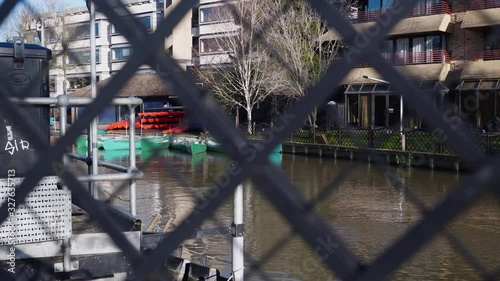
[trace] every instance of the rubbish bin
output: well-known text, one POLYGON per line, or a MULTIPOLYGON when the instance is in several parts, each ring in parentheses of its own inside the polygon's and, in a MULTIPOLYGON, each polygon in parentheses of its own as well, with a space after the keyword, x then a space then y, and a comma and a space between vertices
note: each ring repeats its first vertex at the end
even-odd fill
MULTIPOLYGON (((17 40, 13 43, 6 43, 0 42, 0 87, 4 89, 4 93, 11 97, 49 97, 49 61, 52 57, 52 52, 48 49, 37 45, 25 44, 21 40, 17 40)), ((37 152, 41 150, 40 143, 32 143, 26 138, 25 129, 18 120, 8 119, 4 110, 0 110, 0 178, 8 178, 8 171, 15 171, 15 177, 23 177, 29 170, 37 160, 37 152)), ((49 106, 39 106, 23 105, 20 112, 31 124, 46 141, 47 145, 50 141, 50 129, 49 106)))

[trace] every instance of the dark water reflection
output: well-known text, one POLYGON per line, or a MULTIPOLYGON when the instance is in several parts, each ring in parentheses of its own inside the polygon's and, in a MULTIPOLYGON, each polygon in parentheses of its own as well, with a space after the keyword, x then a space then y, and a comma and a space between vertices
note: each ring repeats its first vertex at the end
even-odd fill
MULTIPOLYGON (((321 199, 316 209, 344 240, 355 255, 363 262, 370 262, 422 216, 406 191, 410 191, 427 207, 432 207, 445 197, 463 177, 454 173, 402 168, 397 170, 404 182, 402 190, 389 185, 383 172, 372 164, 355 164, 345 161, 285 155, 276 159, 284 172, 308 200, 317 198, 329 181, 343 170, 352 166, 352 171, 346 180, 329 195, 321 199)), ((159 231, 165 226, 170 230, 178 226, 194 207, 193 195, 197 192, 205 192, 225 167, 227 158, 217 154, 208 153, 193 158, 186 154, 167 152, 161 158, 168 161, 170 167, 164 167, 158 159, 154 159, 144 171, 146 176, 138 183, 138 215, 147 224, 156 212, 163 216, 159 231)), ((281 215, 277 213, 272 204, 252 186, 251 182, 246 182, 244 191, 246 232, 245 241, 246 250, 256 261, 266 255, 278 241, 291 237, 285 247, 275 252, 273 257, 261 267, 272 280, 334 280, 333 275, 316 262, 313 253, 298 235, 294 234, 281 215)), ((446 228, 458 237, 486 269, 492 270, 500 264, 500 215, 498 202, 491 196, 486 196, 446 228)), ((424 247, 392 276, 390 280, 481 280, 480 276, 443 235, 439 235, 424 247)), ((185 241, 185 257, 200 263, 202 251, 211 256, 208 263, 228 274, 231 248, 229 237, 206 237, 185 241)), ((202 226, 206 228, 231 224, 232 219, 232 197, 202 226)), ((125 164, 125 158, 115 157, 111 159, 106 159, 125 164)), ((261 276, 255 275, 247 280, 262 280, 261 276)), ((143 155, 138 157, 139 162, 149 156, 143 155)))

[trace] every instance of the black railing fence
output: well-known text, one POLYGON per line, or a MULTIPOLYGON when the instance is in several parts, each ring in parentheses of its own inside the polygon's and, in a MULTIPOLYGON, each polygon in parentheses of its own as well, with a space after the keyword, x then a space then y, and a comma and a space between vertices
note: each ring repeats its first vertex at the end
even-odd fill
MULTIPOLYGON (((339 11, 336 1, 320 0, 306 1, 330 27, 338 32, 353 52, 351 56, 333 63, 320 81, 306 90, 304 97, 291 104, 284 113, 277 117, 273 125, 257 124, 250 126, 243 124, 236 128, 234 123, 212 97, 206 94, 176 62, 173 58, 157 50, 164 46, 165 39, 188 12, 198 5, 198 0, 181 0, 153 32, 149 31, 133 17, 127 7, 132 1, 108 0, 94 2, 98 10, 127 40, 135 51, 124 65, 99 92, 95 100, 69 129, 66 135, 52 146, 42 141, 36 131, 25 129, 26 136, 32 143, 41 142, 40 160, 32 166, 21 185, 16 190, 16 206, 21 205, 35 186, 61 158, 93 119, 109 105, 112 100, 142 65, 149 65, 153 69, 165 69, 170 74, 161 77, 196 119, 200 120, 213 137, 221 141, 225 151, 234 163, 207 194, 193 199, 196 204, 191 213, 148 254, 144 255, 130 244, 124 234, 113 227, 116 223, 106 216, 106 203, 92 198, 86 189, 71 172, 65 170, 59 174, 79 203, 110 236, 127 258, 127 272, 132 272, 135 280, 150 280, 169 254, 173 252, 200 227, 203 222, 213 218, 214 213, 233 193, 237 186, 245 180, 252 180, 256 188, 273 204, 290 226, 294 236, 300 236, 316 254, 320 248, 323 254, 316 259, 332 271, 332 280, 385 280, 404 263, 408 261, 438 234, 443 234, 483 280, 496 280, 499 270, 487 271, 461 241, 446 229, 446 225, 458 216, 485 194, 500 192, 499 179, 500 156, 492 153, 500 150, 500 136, 491 134, 478 134, 457 129, 450 121, 450 116, 428 105, 410 81, 392 66, 377 52, 388 34, 398 22, 411 13, 418 0, 395 2, 394 7, 385 11, 374 24, 373 32, 361 35, 339 11), (281 142, 288 141, 396 150, 403 149, 399 131, 386 128, 376 129, 347 128, 335 129, 324 127, 300 129, 308 114, 330 97, 334 88, 338 86, 353 67, 368 57, 373 63, 375 70, 399 92, 412 109, 420 114, 433 131, 415 130, 405 132, 405 150, 458 155, 462 163, 473 170, 440 202, 431 208, 421 205, 408 186, 404 189, 410 199, 422 212, 422 217, 397 238, 387 243, 386 248, 370 260, 361 260, 352 251, 342 236, 335 230, 337 226, 326 222, 315 210, 314 203, 308 202, 279 167, 269 162, 267 155, 281 142), (246 138, 249 126, 254 134, 265 140, 264 149, 246 138), (256 157, 250 158, 240 152, 242 147, 255 152, 256 157)), ((24 128, 32 128, 30 121, 23 117, 19 106, 10 101, 8 88, 1 85, 0 90, 0 108, 7 119, 14 119, 24 128)), ((250 265, 251 272, 265 280, 265 263, 287 245, 286 241, 271 247, 250 265)), ((26 3, 17 0, 4 0, 0 5, 0 24, 18 7, 26 3)), ((399 190, 403 180, 388 167, 374 157, 374 162, 392 176, 388 185, 399 190)), ((346 169, 321 191, 327 195, 341 184, 346 169)), ((282 65, 287 66, 287 59, 278 50, 267 49, 282 65)), ((262 46, 269 47, 264 29, 255 31, 262 46)), ((0 208, 0 222, 8 219, 8 206, 4 203, 0 208)), ((174 170, 168 163, 164 163, 166 173, 176 177, 184 177, 174 170)), ((0 280, 13 280, 9 272, 1 271, 0 280)), ((245 28, 251 26, 244 18, 238 21, 245 28)), ((282 13, 294 5, 284 5, 282 13)), ((271 16, 268 24, 272 25, 275 17, 271 16)), ((27 274, 32 274, 32 268, 27 267, 27 274)), ((231 5, 234 14, 239 12, 231 5)))

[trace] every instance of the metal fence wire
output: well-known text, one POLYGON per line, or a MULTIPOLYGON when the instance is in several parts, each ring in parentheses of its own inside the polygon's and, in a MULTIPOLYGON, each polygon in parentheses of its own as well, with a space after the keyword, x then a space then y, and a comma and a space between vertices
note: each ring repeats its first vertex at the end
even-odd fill
MULTIPOLYGON (((22 108, 10 100, 8 88, 0 87, 0 107, 5 117, 16 120, 23 125, 26 138, 42 147, 37 163, 33 165, 16 191, 17 206, 25 201, 28 194, 44 176, 48 175, 80 134, 100 112, 104 110, 141 65, 147 64, 156 69, 157 63, 171 74, 162 78, 176 93, 185 106, 222 145, 235 164, 223 175, 228 178, 213 185, 210 198, 200 193, 195 207, 185 221, 163 239, 152 252, 143 255, 133 247, 106 212, 107 202, 94 200, 72 172, 60 168, 58 173, 81 206, 112 238, 115 244, 120 247, 130 265, 129 272, 133 273, 133 280, 149 280, 167 258, 187 237, 191 237, 195 232, 233 192, 242 181, 250 178, 257 188, 280 212, 295 232, 289 235, 300 235, 312 249, 322 249, 323 253, 317 260, 331 270, 335 277, 342 280, 384 280, 435 236, 441 234, 447 237, 484 280, 496 280, 500 269, 492 272, 485 269, 462 243, 445 228, 447 224, 462 213, 482 196, 490 192, 500 195, 499 179, 500 156, 487 156, 474 145, 472 132, 456 128, 447 115, 426 104, 416 87, 401 73, 392 66, 376 51, 390 30, 410 12, 418 0, 394 1, 394 5, 377 18, 376 25, 365 33, 359 33, 339 11, 339 3, 326 0, 308 1, 330 28, 336 30, 353 51, 350 56, 335 61, 321 80, 308 89, 304 97, 289 106, 286 113, 279 115, 273 126, 261 134, 263 146, 250 142, 212 97, 204 92, 179 66, 172 57, 158 54, 157 50, 163 46, 165 38, 181 20, 186 13, 198 4, 198 0, 182 0, 152 33, 134 19, 120 0, 94 1, 96 6, 136 50, 118 73, 103 87, 95 100, 59 140, 55 145, 51 146, 32 129, 33 125, 22 114, 22 108), (432 145, 437 150, 447 147, 460 157, 461 162, 473 171, 469 176, 448 193, 445 199, 429 210, 407 187, 405 193, 422 212, 422 217, 371 261, 364 263, 351 251, 337 231, 315 212, 314 206, 322 198, 308 202, 278 167, 270 163, 267 156, 279 143, 293 136, 311 111, 330 97, 332 91, 353 67, 367 60, 371 61, 376 69, 408 103, 412 110, 416 112, 439 133, 439 140, 434 138, 425 143, 412 144, 410 137, 407 146, 432 145)), ((268 279, 261 268, 291 237, 286 237, 258 260, 253 260, 251 269, 263 279, 268 279)), ((393 146, 392 140, 399 137, 390 131, 375 131, 373 147, 382 147, 388 143, 395 149, 399 148, 397 140, 393 146)), ((342 133, 343 142, 368 148, 360 131, 347 128, 342 133)), ((401 188, 402 180, 384 161, 373 155, 374 162, 387 172, 394 188, 401 188)), ((4 0, 0 7, 0 23, 4 21, 17 5, 23 5, 21 0, 4 0)), ((337 188, 349 172, 350 168, 336 176, 320 195, 328 194, 337 188)), ((0 211, 0 222, 8 218, 8 204, 2 204, 0 211)), ((275 50, 269 50, 285 67, 288 61, 275 50)), ((264 30, 257 30, 261 44, 268 46, 264 30)), ((0 280, 11 280, 12 276, 4 271, 0 273, 0 280)), ((334 144, 341 138, 337 135, 326 135, 334 144)), ((242 20, 244 28, 250 25, 242 20)), ((168 171, 169 163, 164 163, 168 171)), ((258 130, 266 129, 259 125, 258 130)), ((496 138, 490 142, 498 143, 496 138)))

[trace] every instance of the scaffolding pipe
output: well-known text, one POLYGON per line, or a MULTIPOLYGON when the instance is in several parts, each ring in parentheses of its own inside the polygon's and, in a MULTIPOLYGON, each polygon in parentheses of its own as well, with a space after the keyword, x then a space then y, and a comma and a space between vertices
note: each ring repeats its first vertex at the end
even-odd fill
MULTIPOLYGON (((114 170, 120 172, 124 172, 124 173, 128 172, 129 168, 124 166, 119 165, 103 161, 99 161, 98 165, 100 166, 98 167, 103 167, 114 170)), ((87 161, 87 158, 83 156, 71 153, 69 153, 68 156, 74 159, 82 161, 87 161)))
MULTIPOLYGON (((96 48, 95 15, 95 6, 93 1, 89 1, 90 7, 90 46, 91 78, 91 98, 95 99, 97 95, 96 90, 96 48)), ((92 174, 97 176, 98 172, 98 162, 97 139, 97 134, 98 116, 96 116, 91 123, 89 135, 91 135, 91 142, 92 169, 92 174)), ((97 189, 96 184, 92 182, 92 187, 91 191, 92 195, 95 199, 99 199, 99 195, 97 189)))
POLYGON ((143 177, 143 172, 137 171, 135 171, 135 172, 123 174, 119 173, 107 174, 103 174, 84 176, 80 176, 77 178, 79 181, 86 182, 107 181, 116 181, 135 180, 143 177))
POLYGON ((232 270, 233 280, 238 281, 244 281, 244 246, 243 223, 243 188, 241 183, 236 189, 234 195, 234 203, 233 226, 232 249, 232 270))
MULTIPOLYGON (((66 95, 60 95, 56 98, 46 97, 10 97, 9 100, 14 103, 18 104, 29 105, 57 105, 59 101, 59 96, 68 96, 66 95)), ((133 97, 129 97, 125 98, 114 98, 110 104, 117 105, 133 105, 137 106, 142 104, 143 102, 141 99, 133 97)), ((85 106, 90 104, 95 100, 91 98, 82 98, 68 97, 67 106, 77 107, 80 106, 85 106)))
MULTIPOLYGON (((60 117, 60 136, 64 136, 66 132, 67 116, 67 109, 68 99, 66 95, 62 95, 57 98, 57 103, 59 107, 60 117)), ((63 262, 63 272, 71 272, 71 238, 64 238, 62 242, 63 262)), ((67 155, 63 153, 62 159, 62 163, 63 167, 66 167, 68 163, 67 155)), ((64 187, 66 190, 67 188, 65 185, 64 187)))
MULTIPOLYGON (((136 147, 135 140, 136 142, 135 135, 135 106, 129 106, 129 128, 130 132, 129 137, 129 173, 133 173, 137 170, 136 165, 136 147)), ((135 217, 137 215, 136 206, 136 179, 131 179, 129 184, 130 200, 130 211, 131 215, 135 217)))

